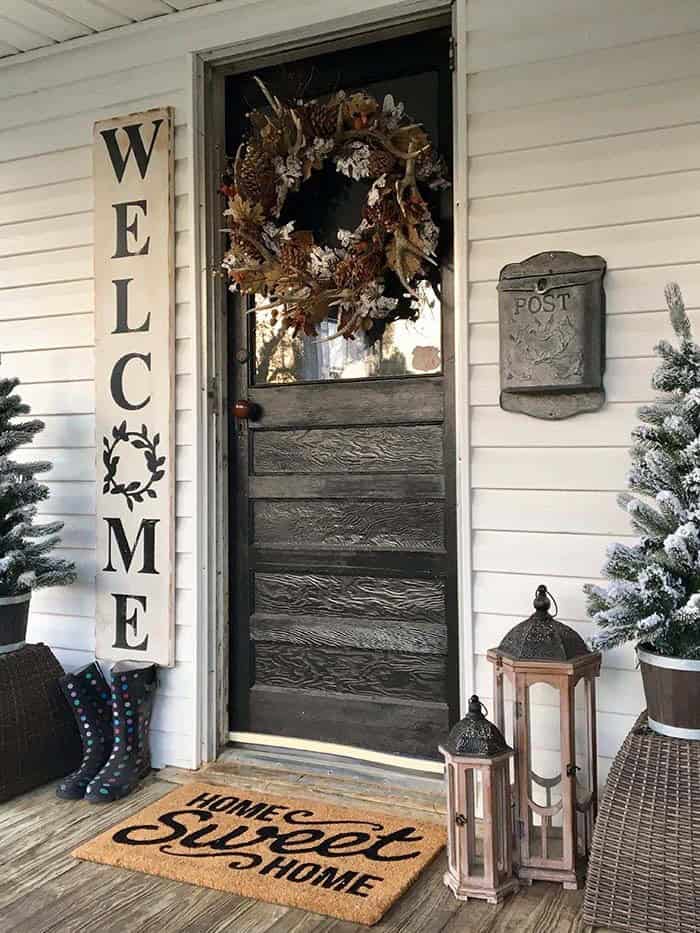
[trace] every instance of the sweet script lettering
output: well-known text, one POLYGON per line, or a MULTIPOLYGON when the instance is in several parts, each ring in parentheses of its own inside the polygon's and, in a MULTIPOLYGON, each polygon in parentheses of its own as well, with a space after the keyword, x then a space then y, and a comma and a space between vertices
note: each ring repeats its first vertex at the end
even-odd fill
POLYGON ((188 802, 184 808, 159 814, 156 823, 123 827, 113 834, 113 842, 127 846, 157 846, 162 854, 180 858, 229 858, 228 867, 234 870, 258 869, 260 874, 298 883, 305 883, 366 898, 376 882, 383 882, 383 876, 352 870, 343 871, 336 865, 328 865, 321 861, 300 859, 295 856, 314 856, 320 860, 329 859, 338 860, 361 857, 375 864, 412 860, 422 855, 416 844, 424 839, 410 824, 388 832, 381 822, 368 820, 317 820, 314 811, 223 795, 202 793, 188 802), (232 826, 230 818, 222 823, 219 815, 238 818, 242 821, 232 826))

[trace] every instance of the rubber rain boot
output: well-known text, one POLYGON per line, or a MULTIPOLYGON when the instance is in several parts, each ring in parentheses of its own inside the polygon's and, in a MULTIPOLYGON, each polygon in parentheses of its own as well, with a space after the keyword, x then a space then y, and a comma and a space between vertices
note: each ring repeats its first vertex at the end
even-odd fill
POLYGON ((151 766, 149 739, 149 732, 155 692, 157 685, 157 670, 155 664, 141 665, 134 662, 119 662, 111 668, 112 718, 113 724, 113 748, 105 765, 87 787, 85 799, 93 803, 111 802, 126 796, 134 790, 140 780, 149 773, 151 766))

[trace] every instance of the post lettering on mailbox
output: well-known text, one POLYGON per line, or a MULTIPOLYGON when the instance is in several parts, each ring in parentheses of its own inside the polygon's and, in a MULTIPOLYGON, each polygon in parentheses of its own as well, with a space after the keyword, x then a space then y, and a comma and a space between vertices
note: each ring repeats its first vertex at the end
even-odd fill
POLYGON ((96 654, 102 660, 141 660, 171 667, 174 662, 174 244, 173 109, 162 108, 95 123, 93 141, 95 216, 94 272, 95 276, 97 505, 96 654))

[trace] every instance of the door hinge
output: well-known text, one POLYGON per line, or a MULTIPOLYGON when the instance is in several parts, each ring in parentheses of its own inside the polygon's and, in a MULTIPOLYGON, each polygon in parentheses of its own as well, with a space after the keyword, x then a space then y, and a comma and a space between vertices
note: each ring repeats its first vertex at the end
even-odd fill
POLYGON ((249 687, 253 687, 256 682, 256 642, 252 638, 249 643, 249 687))
POLYGON ((516 701, 514 705, 514 710, 515 718, 518 719, 522 718, 523 712, 523 705, 521 701, 516 701))
POLYGON ((213 377, 209 379, 207 386, 207 391, 208 409, 211 414, 218 415, 220 407, 219 390, 217 377, 213 377))
POLYGON ((450 71, 455 71, 456 64, 456 42, 455 38, 452 34, 449 39, 449 48, 448 57, 449 67, 450 71))
POLYGON ((518 838, 523 839, 525 835, 524 821, 520 819, 516 821, 517 827, 517 832, 518 838))

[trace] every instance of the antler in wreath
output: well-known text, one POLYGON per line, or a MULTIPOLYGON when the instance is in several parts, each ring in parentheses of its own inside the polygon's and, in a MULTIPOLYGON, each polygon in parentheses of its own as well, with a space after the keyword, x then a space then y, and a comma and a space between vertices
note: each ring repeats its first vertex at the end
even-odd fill
POLYGON ((420 300, 420 294, 409 284, 409 276, 404 265, 405 258, 407 254, 411 254, 422 260, 426 261, 435 266, 439 265, 433 257, 421 250, 410 241, 407 238, 401 230, 397 230, 394 235, 394 239, 396 252, 396 261, 394 270, 402 285, 411 296, 417 300, 420 300))
POLYGON ((391 142, 390 137, 376 130, 370 129, 361 129, 359 130, 350 130, 343 132, 342 139, 358 139, 367 138, 378 141, 384 149, 395 157, 404 161, 414 158, 427 151, 432 147, 430 143, 413 152, 410 146, 408 152, 398 148, 391 142))

